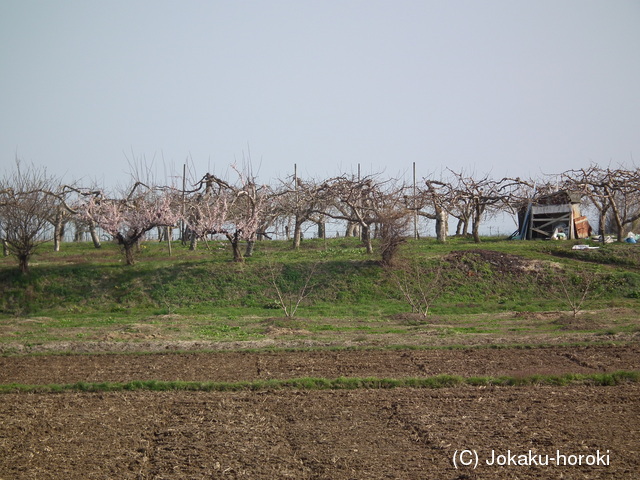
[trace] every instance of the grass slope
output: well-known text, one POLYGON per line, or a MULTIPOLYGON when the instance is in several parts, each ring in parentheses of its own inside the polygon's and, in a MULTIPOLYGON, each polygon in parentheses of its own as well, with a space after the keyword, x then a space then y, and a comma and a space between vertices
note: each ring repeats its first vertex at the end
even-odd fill
MULTIPOLYGON (((304 303, 305 314, 348 316, 356 309, 369 313, 380 311, 390 314, 406 311, 407 306, 379 263, 376 255, 366 255, 355 239, 335 239, 324 241, 306 241, 299 251, 291 250, 288 242, 262 242, 257 246, 255 255, 243 264, 230 263, 226 244, 216 242, 211 250, 189 251, 180 245, 174 245, 172 257, 168 255, 166 246, 155 243, 145 243, 135 266, 123 266, 120 252, 111 244, 97 251, 89 244, 64 244, 61 252, 45 252, 37 258, 29 275, 23 276, 17 270, 11 257, 0 260, 0 314, 50 315, 55 313, 138 312, 163 311, 167 313, 182 311, 194 312, 228 308, 247 308, 259 311, 278 308, 271 275, 275 271, 279 284, 294 293, 301 289, 311 268, 315 268, 311 281, 312 291, 304 303)), ((460 238, 443 245, 431 240, 411 241, 404 246, 403 257, 421 258, 426 263, 444 259, 456 281, 434 305, 434 313, 464 313, 515 310, 537 311, 563 308, 564 302, 539 286, 545 279, 539 271, 560 265, 567 274, 586 272, 601 279, 599 295, 593 301, 599 305, 630 306, 640 294, 640 247, 629 245, 607 245, 598 250, 573 251, 569 242, 558 243, 487 240, 479 245, 460 238), (523 264, 536 262, 537 270, 510 268, 509 261, 523 264), (481 254, 492 251, 492 257, 481 254), (500 255, 508 257, 501 262, 500 255)))
POLYGON ((170 255, 166 245, 153 242, 143 244, 136 266, 124 266, 122 254, 114 244, 106 244, 98 251, 89 243, 65 243, 60 252, 42 250, 26 276, 19 274, 13 258, 0 258, 0 342, 38 343, 56 341, 108 339, 128 341, 160 337, 181 340, 237 341, 259 339, 282 328, 293 338, 311 335, 320 340, 335 334, 348 334, 353 341, 372 335, 413 335, 431 324, 434 335, 496 334, 541 331, 552 333, 570 329, 611 333, 637 331, 636 313, 640 294, 640 247, 627 244, 606 245, 597 250, 573 251, 573 242, 513 241, 488 238, 478 245, 466 238, 455 238, 443 245, 431 239, 407 241, 402 247, 401 258, 420 261, 430 271, 441 267, 449 286, 434 300, 427 319, 415 316, 375 254, 369 256, 356 239, 340 238, 327 240, 305 240, 299 250, 293 250, 289 242, 275 241, 258 242, 254 255, 243 264, 232 263, 228 244, 214 241, 193 251, 175 241, 170 255), (581 309, 617 309, 625 311, 623 321, 613 325, 598 323, 597 316, 579 325, 571 322, 540 322, 533 313, 571 309, 556 280, 563 277, 580 294, 580 279, 596 278, 581 309), (301 302, 296 319, 283 319, 274 283, 295 301, 312 270, 309 295, 301 302))

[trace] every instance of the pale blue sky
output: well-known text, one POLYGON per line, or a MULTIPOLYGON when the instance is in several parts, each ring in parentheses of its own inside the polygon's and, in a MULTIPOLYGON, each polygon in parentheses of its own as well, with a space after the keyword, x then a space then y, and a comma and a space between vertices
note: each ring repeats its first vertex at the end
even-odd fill
POLYGON ((210 169, 220 173, 249 150, 262 182, 289 175, 297 162, 300 175, 321 178, 354 170, 359 162, 366 173, 383 171, 389 176, 408 171, 415 160, 420 177, 447 167, 494 175, 532 176, 586 166, 591 162, 629 165, 640 160, 640 1, 623 0, 356 1, 352 0, 228 1, 0 0, 0 164, 10 168, 16 156, 70 179, 110 183, 127 181, 128 157, 154 159, 162 175, 163 163, 178 170, 189 156, 200 174, 210 169))

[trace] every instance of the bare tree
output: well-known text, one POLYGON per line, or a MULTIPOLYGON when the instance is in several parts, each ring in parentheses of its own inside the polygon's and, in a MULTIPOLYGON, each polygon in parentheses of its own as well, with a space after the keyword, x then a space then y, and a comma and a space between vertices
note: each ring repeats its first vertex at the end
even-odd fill
POLYGON ((404 194, 405 189, 404 186, 396 186, 390 185, 383 193, 379 195, 375 207, 375 212, 379 229, 379 245, 382 265, 386 267, 392 267, 396 262, 396 258, 399 252, 400 246, 406 241, 413 223, 413 211, 407 207, 405 199, 409 196, 404 194))
POLYGON ((446 182, 424 178, 425 187, 418 187, 417 204, 417 213, 421 216, 435 221, 435 225, 436 237, 438 241, 443 243, 447 241, 449 225, 448 226, 449 211, 453 209, 451 203, 452 193, 451 195, 452 188, 450 184, 446 182))
POLYGON ((53 239, 55 252, 60 251, 67 224, 73 219, 74 214, 73 210, 69 206, 72 196, 77 190, 75 186, 63 185, 56 187, 55 191, 49 192, 54 196, 56 203, 55 208, 49 213, 48 218, 54 229, 53 239))
POLYGON ((598 296, 597 290, 600 283, 600 279, 597 274, 589 272, 556 272, 551 275, 552 286, 546 288, 545 292, 566 304, 570 308, 574 319, 581 312, 588 301, 598 296))
POLYGON ((311 280, 315 273, 318 264, 314 264, 307 268, 306 272, 295 275, 285 274, 283 265, 276 266, 273 262, 269 262, 269 268, 271 283, 276 304, 280 307, 287 318, 293 318, 302 302, 310 293, 313 287, 311 280))
POLYGON ((388 276, 401 293, 403 299, 411 306, 412 312, 426 318, 432 305, 441 297, 448 287, 450 283, 443 277, 443 265, 440 263, 434 266, 428 265, 416 259, 405 259, 393 268, 386 269, 388 276))
POLYGON ((359 228, 361 238, 368 254, 373 253, 372 232, 373 226, 377 227, 377 233, 381 240, 380 245, 383 264, 391 264, 400 245, 406 238, 413 213, 407 205, 406 189, 404 185, 398 185, 393 179, 380 180, 378 175, 372 175, 361 178, 343 175, 329 180, 325 183, 327 199, 324 214, 334 219, 345 221, 349 227, 355 225, 359 228))
POLYGON ((360 226, 360 235, 368 254, 373 253, 371 227, 378 219, 375 206, 381 193, 381 182, 376 174, 359 178, 353 175, 349 176, 344 175, 327 180, 327 183, 331 200, 327 205, 325 214, 335 219, 341 220, 360 226))
POLYGON ((301 243, 303 226, 306 222, 313 221, 318 224, 322 222, 324 214, 329 197, 329 185, 325 182, 319 183, 312 180, 305 181, 295 176, 292 183, 284 185, 275 197, 275 201, 281 214, 293 219, 293 248, 298 249, 301 243))
POLYGON ((499 207, 508 202, 509 196, 509 191, 518 183, 508 178, 504 178, 498 181, 492 179, 487 175, 479 179, 476 179, 463 173, 458 173, 452 172, 456 179, 456 183, 452 192, 452 203, 455 205, 461 205, 460 210, 465 212, 465 218, 470 215, 472 226, 472 233, 474 242, 479 243, 480 239, 479 230, 481 222, 488 216, 497 211, 499 207))
POLYGON ((580 192, 587 196, 599 213, 599 229, 604 242, 605 228, 607 216, 611 215, 614 223, 618 241, 622 241, 627 226, 640 219, 640 173, 638 169, 634 170, 603 168, 593 164, 587 168, 566 171, 561 175, 568 189, 580 192))
POLYGON ((49 221, 51 211, 56 211, 57 199, 51 192, 55 191, 59 186, 58 180, 47 174, 46 169, 36 167, 32 165, 24 167, 18 159, 14 170, 6 175, 2 180, 0 186, 0 228, 4 246, 9 254, 13 255, 17 258, 20 271, 25 274, 29 272, 29 261, 40 245, 53 239, 53 230, 49 221))

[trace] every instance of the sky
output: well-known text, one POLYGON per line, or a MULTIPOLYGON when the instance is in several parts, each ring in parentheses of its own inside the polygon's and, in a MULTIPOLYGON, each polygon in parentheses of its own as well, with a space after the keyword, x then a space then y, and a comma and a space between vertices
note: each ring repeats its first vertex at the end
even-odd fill
POLYGON ((291 175, 296 164, 299 176, 320 179, 356 171, 359 163, 363 173, 410 178, 414 161, 418 177, 439 176, 448 169, 473 175, 536 177, 595 164, 634 167, 640 159, 640 1, 636 0, 313 0, 166 1, 162 0, 0 0, 0 168, 12 169, 16 159, 42 167, 67 181, 106 186, 128 182, 132 164, 144 162, 160 177, 178 177, 185 162, 198 178, 207 172, 225 175, 232 163, 250 162, 261 183, 272 183, 291 175))

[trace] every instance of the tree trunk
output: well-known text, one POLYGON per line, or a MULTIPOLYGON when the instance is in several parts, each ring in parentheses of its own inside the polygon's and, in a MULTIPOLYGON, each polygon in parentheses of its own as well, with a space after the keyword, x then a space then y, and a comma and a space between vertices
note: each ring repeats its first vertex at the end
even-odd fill
POLYGON ((317 235, 319 239, 325 239, 326 237, 326 227, 324 222, 318 222, 317 225, 318 229, 317 230, 317 235))
POLYGON ((2 239, 3 256, 6 257, 10 256, 9 255, 9 252, 8 245, 5 239, 2 239))
POLYGON ((60 247, 61 241, 64 234, 64 228, 62 216, 58 211, 54 221, 54 252, 60 252, 60 247))
POLYGON ((165 227, 166 236, 166 240, 169 254, 169 256, 172 256, 172 236, 173 229, 174 228, 166 226, 168 227, 165 227))
POLYGON ((348 222, 347 224, 347 228, 345 233, 345 237, 359 237, 360 235, 360 228, 359 224, 352 222, 348 222))
POLYGON ((29 270, 29 255, 25 254, 19 254, 18 257, 19 264, 19 268, 22 274, 24 275, 28 274, 29 270))
POLYGON ((351 237, 355 235, 353 235, 354 229, 354 224, 348 221, 345 232, 345 237, 351 237))
POLYGON ((605 241, 606 221, 606 211, 603 209, 599 211, 599 232, 601 237, 601 241, 604 245, 605 241))
POLYGON ((475 209, 472 220, 472 230, 473 238, 475 243, 480 243, 479 228, 484 210, 484 208, 478 205, 475 209))
POLYGON ((84 233, 85 233, 81 227, 76 223, 75 226, 74 236, 73 240, 75 243, 80 242, 82 241, 84 233))
POLYGON ((370 225, 361 225, 362 233, 362 241, 364 242, 366 249, 366 253, 368 254, 372 254, 373 250, 371 240, 370 229, 370 225))
POLYGON ((236 262, 240 263, 244 262, 244 258, 240 248, 239 242, 238 241, 234 241, 233 243, 232 241, 233 257, 233 261, 236 262))
POLYGON ((448 213, 443 209, 439 209, 436 213, 436 232, 437 240, 442 243, 446 243, 447 239, 448 231, 448 213))
POLYGON ((475 243, 480 243, 479 228, 480 223, 479 221, 474 219, 473 223, 472 224, 472 231, 473 239, 475 243))
POLYGON ((189 232, 190 240, 189 245, 189 249, 190 251, 194 251, 197 249, 198 239, 197 233, 191 230, 189 232))
POLYGON ((247 242, 247 243, 245 251, 245 257, 252 257, 254 249, 255 244, 255 240, 251 240, 247 242))
POLYGON ((95 224, 92 221, 89 226, 89 230, 92 241, 95 248, 97 249, 101 248, 101 243, 99 237, 97 233, 95 224))
POLYGON ((59 252, 60 250, 60 243, 61 245, 60 236, 56 226, 55 228, 54 226, 54 242, 53 251, 55 252, 59 252))
POLYGON ((232 246, 233 256, 233 261, 240 263, 244 261, 244 258, 240 248, 240 239, 237 232, 232 235, 227 233, 226 235, 232 246))
POLYGON ((128 265, 134 265, 135 263, 135 255, 134 253, 137 242, 124 242, 122 244, 125 251, 125 257, 127 266, 128 265))
POLYGON ((617 208, 613 207, 612 209, 613 213, 614 221, 616 225, 617 235, 617 241, 622 243, 623 239, 623 231, 624 227, 623 227, 619 212, 618 212, 617 208))
POLYGON ((297 217, 296 218, 294 228, 293 245, 294 249, 299 249, 301 243, 302 237, 302 226, 303 222, 297 217))

